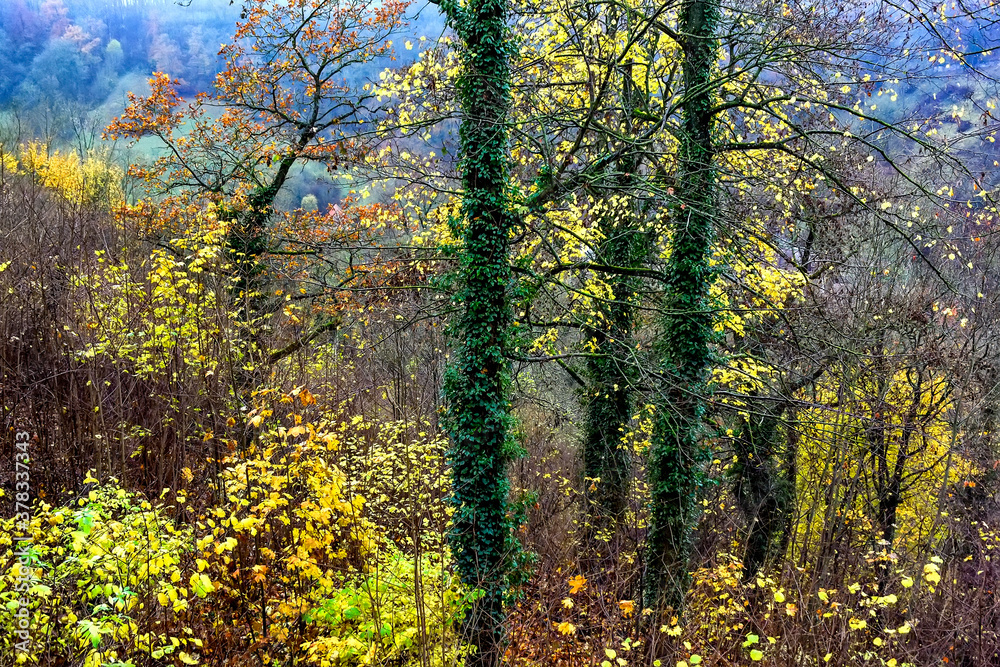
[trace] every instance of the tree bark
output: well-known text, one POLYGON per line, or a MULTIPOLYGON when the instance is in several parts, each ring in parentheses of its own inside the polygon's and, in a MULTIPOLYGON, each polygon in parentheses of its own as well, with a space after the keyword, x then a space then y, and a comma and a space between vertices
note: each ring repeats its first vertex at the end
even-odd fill
POLYGON ((697 516, 697 498, 703 482, 702 468, 708 454, 701 440, 701 421, 705 409, 712 329, 709 289, 712 281, 711 257, 717 208, 712 139, 713 113, 712 73, 716 56, 716 32, 720 17, 719 0, 686 0, 681 9, 678 26, 683 56, 684 99, 678 162, 677 190, 680 204, 675 208, 672 247, 667 272, 667 292, 663 334, 659 344, 663 385, 659 392, 656 419, 648 463, 650 490, 650 526, 647 540, 644 605, 658 611, 680 610, 689 584, 689 559, 697 516))
POLYGON ((794 497, 795 480, 789 470, 781 471, 778 454, 779 444, 783 435, 780 426, 784 408, 772 409, 765 405, 756 407, 760 411, 744 418, 739 432, 734 440, 734 452, 737 458, 732 471, 736 500, 747 522, 743 577, 749 581, 773 558, 780 555, 785 531, 794 497))

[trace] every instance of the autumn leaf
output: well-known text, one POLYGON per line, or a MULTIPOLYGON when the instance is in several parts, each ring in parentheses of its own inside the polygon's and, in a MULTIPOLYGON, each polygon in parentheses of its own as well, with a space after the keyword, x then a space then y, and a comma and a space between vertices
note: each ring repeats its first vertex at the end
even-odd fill
POLYGON ((570 590, 570 594, 575 594, 585 589, 587 582, 586 578, 582 575, 577 575, 569 580, 570 590))
POLYGON ((306 389, 302 389, 298 397, 300 401, 303 406, 307 406, 316 403, 315 397, 306 389))

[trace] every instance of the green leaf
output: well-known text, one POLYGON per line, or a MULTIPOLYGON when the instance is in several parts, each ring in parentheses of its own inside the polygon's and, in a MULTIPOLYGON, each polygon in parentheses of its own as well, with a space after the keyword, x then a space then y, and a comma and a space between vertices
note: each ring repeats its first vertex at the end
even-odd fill
POLYGON ((200 574, 196 573, 191 576, 190 583, 193 590, 197 597, 203 598, 215 590, 214 584, 213 584, 208 576, 202 573, 200 574))
POLYGON ((101 641, 101 634, 100 627, 94 622, 85 620, 80 622, 81 636, 91 642, 93 648, 97 649, 101 641))
POLYGON ((85 536, 89 535, 93 528, 94 522, 94 517, 89 513, 82 513, 77 520, 77 524, 80 530, 85 536))

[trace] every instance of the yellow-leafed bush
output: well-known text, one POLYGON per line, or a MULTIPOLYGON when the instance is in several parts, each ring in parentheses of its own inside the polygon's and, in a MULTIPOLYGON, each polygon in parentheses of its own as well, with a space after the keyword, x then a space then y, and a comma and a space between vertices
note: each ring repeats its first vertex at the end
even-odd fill
POLYGON ((95 268, 74 277, 71 284, 82 293, 78 315, 82 321, 79 329, 93 332, 93 336, 84 337, 85 343, 77 354, 80 359, 108 358, 116 363, 127 362, 139 377, 148 377, 163 373, 171 365, 180 363, 201 373, 214 374, 220 362, 223 320, 226 316, 219 293, 227 286, 219 283, 214 274, 225 266, 221 244, 221 230, 215 229, 172 242, 174 253, 157 248, 149 253, 144 277, 139 277, 126 262, 112 262, 99 250, 95 268))
MULTIPOLYGON (((259 449, 229 465, 221 477, 227 496, 227 509, 216 508, 197 544, 203 569, 214 583, 217 603, 210 617, 216 627, 235 629, 265 648, 264 655, 283 661, 303 651, 308 663, 329 667, 356 665, 419 665, 423 657, 433 664, 455 664, 462 652, 457 627, 471 598, 448 571, 447 557, 440 549, 422 558, 403 552, 387 535, 385 528, 366 516, 364 496, 351 492, 347 477, 333 462, 342 456, 345 443, 355 443, 366 435, 369 427, 363 420, 310 422, 291 411, 284 425, 269 424, 270 410, 261 410, 249 420, 262 428, 259 449)), ((399 430, 391 426, 377 430, 374 452, 399 444, 399 430)), ((313 400, 307 391, 284 397, 279 403, 313 400)))
MULTIPOLYGON (((72 505, 56 508, 39 502, 30 525, 35 576, 30 592, 33 643, 85 666, 139 663, 151 657, 166 664, 238 665, 256 653, 269 664, 293 660, 326 667, 365 665, 456 665, 465 654, 457 630, 472 597, 449 571, 447 550, 435 549, 418 557, 388 539, 386 530, 365 516, 365 497, 351 491, 345 474, 335 465, 345 442, 358 440, 366 426, 362 421, 309 421, 290 413, 288 426, 274 423, 265 409, 250 417, 261 429, 256 446, 225 461, 214 486, 224 495, 195 516, 189 491, 162 492, 172 505, 154 505, 108 482, 72 505)), ((17 565, 0 578, 0 665, 13 661, 18 593, 12 587, 20 572, 17 565)), ((13 520, 0 522, 0 557, 14 563, 13 520)), ((376 430, 376 450, 400 446, 397 427, 376 430)), ((440 446, 432 437, 421 445, 424 450, 440 446)))
POLYGON ((913 552, 934 546, 948 534, 936 511, 942 487, 949 487, 973 476, 973 465, 952 447, 958 436, 946 419, 951 405, 948 383, 941 377, 925 377, 899 372, 883 381, 881 390, 871 377, 860 377, 849 387, 819 386, 818 403, 832 405, 838 400, 854 407, 853 414, 817 407, 799 413, 800 445, 798 460, 798 499, 803 508, 809 508, 796 528, 795 542, 812 547, 836 524, 850 530, 860 547, 883 527, 875 525, 871 508, 879 506, 879 485, 888 487, 896 475, 899 485, 893 544, 880 545, 886 554, 913 552), (871 478, 868 484, 856 485, 849 480, 871 478))
MULTIPOLYGON (((18 662, 47 653, 57 653, 76 664, 94 667, 144 653, 163 651, 165 646, 178 655, 196 650, 198 642, 190 633, 169 634, 167 628, 175 611, 182 611, 193 592, 171 583, 182 580, 182 564, 191 548, 191 530, 177 527, 164 511, 119 488, 113 480, 91 491, 77 502, 60 508, 37 502, 29 527, 30 542, 28 562, 35 580, 25 597, 30 601, 32 651, 22 653, 18 662), (161 590, 170 590, 174 605, 163 613, 152 613, 153 600, 161 590)), ((14 586, 20 580, 24 559, 0 574, 0 664, 14 664, 15 615, 21 595, 14 586)), ((0 558, 6 563, 15 563, 14 520, 0 520, 0 558)))
MULTIPOLYGON (((49 152, 47 145, 31 142, 21 147, 20 154, 22 170, 36 179, 40 184, 57 192, 71 204, 92 208, 110 210, 124 203, 124 194, 121 184, 125 173, 105 156, 93 153, 82 159, 76 152, 63 153, 57 150, 49 152)), ((5 156, 4 165, 8 164, 5 156)))
POLYGON ((309 661, 321 667, 360 664, 420 665, 420 653, 425 652, 431 666, 459 664, 465 652, 457 638, 456 628, 470 601, 462 591, 457 578, 430 557, 418 562, 391 549, 380 557, 381 562, 374 572, 335 592, 303 616, 304 621, 319 627, 318 637, 304 644, 309 661))

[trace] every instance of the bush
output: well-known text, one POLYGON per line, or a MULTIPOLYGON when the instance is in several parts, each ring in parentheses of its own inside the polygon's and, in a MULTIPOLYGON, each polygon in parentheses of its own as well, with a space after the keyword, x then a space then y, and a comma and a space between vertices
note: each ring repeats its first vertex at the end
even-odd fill
MULTIPOLYGON (((30 654, 20 654, 16 662, 53 655, 86 667, 115 664, 146 654, 175 653, 183 662, 202 643, 189 632, 172 634, 168 631, 172 614, 162 613, 154 605, 157 592, 170 590, 176 612, 185 608, 192 591, 172 585, 181 580, 181 565, 192 546, 190 528, 177 528, 163 510, 118 487, 117 482, 110 480, 74 503, 60 507, 38 502, 28 528, 31 537, 30 560, 34 582, 29 591, 33 649, 30 654)), ((20 561, 0 577, 0 664, 13 664, 18 592, 13 588, 23 566, 20 561)), ((15 562, 14 520, 0 520, 0 558, 7 563, 15 562)))
MULTIPOLYGON (((35 579, 30 591, 35 661, 77 661, 86 667, 151 664, 240 664, 251 658, 268 666, 301 662, 327 667, 363 665, 460 665, 464 653, 457 629, 473 598, 449 572, 448 551, 440 546, 420 556, 405 552, 386 536, 391 532, 364 516, 365 497, 351 493, 346 476, 335 464, 343 444, 366 438, 364 422, 308 421, 289 413, 289 426, 266 420, 268 411, 260 411, 250 421, 261 428, 256 446, 225 461, 215 484, 221 497, 196 511, 186 491, 165 489, 156 505, 118 487, 113 479, 63 508, 38 502, 30 526, 35 579)), ((18 565, 0 577, 0 663, 13 663, 18 597, 13 587, 21 572, 18 565)), ((400 446, 399 426, 376 429, 376 453, 400 446)), ((14 561, 13 521, 0 522, 0 555, 14 561)), ((306 404, 313 400, 305 390, 281 398, 306 404)), ((417 443, 425 454, 442 446, 432 437, 417 443)), ((184 476, 189 483, 195 474, 186 469, 184 476)))

